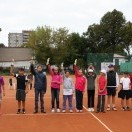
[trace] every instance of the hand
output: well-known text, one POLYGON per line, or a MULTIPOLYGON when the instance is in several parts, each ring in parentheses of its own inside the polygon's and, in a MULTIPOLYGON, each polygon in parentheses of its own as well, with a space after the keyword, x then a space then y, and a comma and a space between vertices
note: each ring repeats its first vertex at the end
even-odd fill
POLYGON ((47 65, 49 65, 50 58, 48 58, 46 64, 47 65))
POLYGON ((29 62, 32 64, 35 62, 32 60, 29 62))
POLYGON ((62 61, 61 66, 62 71, 64 68, 63 64, 64 64, 62 61))
POLYGON ((75 59, 74 65, 77 65, 77 59, 75 59))

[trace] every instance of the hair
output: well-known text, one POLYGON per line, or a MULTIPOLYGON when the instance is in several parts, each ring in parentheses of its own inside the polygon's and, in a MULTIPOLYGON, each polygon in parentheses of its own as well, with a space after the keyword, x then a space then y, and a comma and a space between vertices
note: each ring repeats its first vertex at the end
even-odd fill
POLYGON ((25 69, 24 68, 20 68, 17 70, 21 71, 25 71, 25 69))
POLYGON ((37 68, 40 67, 42 68, 42 66, 43 65, 39 64, 38 63, 37 68))
POLYGON ((128 72, 126 71, 123 73, 128 75, 128 72))
POLYGON ((68 71, 70 74, 70 71, 69 70, 65 70, 65 75, 68 71))

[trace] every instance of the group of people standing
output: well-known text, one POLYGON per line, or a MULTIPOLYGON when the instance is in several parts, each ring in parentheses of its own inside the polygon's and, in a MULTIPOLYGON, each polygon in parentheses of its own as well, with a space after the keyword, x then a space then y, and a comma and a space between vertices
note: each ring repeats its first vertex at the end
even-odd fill
MULTIPOLYGON (((75 79, 75 85, 73 84, 73 80, 70 76, 70 74, 69 70, 64 70, 63 63, 61 65, 61 72, 59 72, 59 68, 56 66, 53 68, 51 68, 50 63, 50 59, 48 58, 46 64, 49 70, 49 72, 52 78, 51 79, 51 112, 61 112, 59 99, 60 93, 60 88, 62 83, 63 85, 63 97, 62 112, 65 113, 66 111, 66 103, 68 99, 69 109, 69 110, 72 114, 73 110, 73 95, 75 91, 76 108, 76 112, 82 112, 83 110, 83 95, 86 90, 87 85, 87 89, 88 103, 87 102, 88 111, 91 112, 95 111, 95 94, 96 86, 98 89, 98 96, 96 112, 98 113, 101 112, 105 113, 105 97, 107 94, 107 106, 106 110, 108 111, 113 110, 113 111, 117 111, 117 109, 115 105, 115 101, 116 91, 120 88, 118 95, 118 97, 122 99, 121 100, 122 110, 130 110, 129 103, 129 99, 132 98, 131 83, 131 81, 127 72, 125 72, 123 77, 120 80, 120 84, 119 82, 119 78, 118 74, 114 71, 114 67, 111 63, 108 67, 110 69, 107 71, 103 69, 101 70, 99 75, 97 76, 94 68, 91 64, 88 68, 83 74, 83 69, 78 69, 77 63, 76 59, 74 63, 75 79), (125 107, 124 101, 126 98, 126 105, 125 107)), ((31 61, 31 65, 30 68, 31 72, 34 76, 34 81, 35 101, 34 114, 38 113, 39 107, 38 103, 40 99, 40 107, 41 113, 46 113, 44 105, 44 95, 46 94, 47 88, 47 79, 46 75, 43 71, 42 69, 42 65, 38 65, 36 69, 34 67, 33 61, 31 61)), ((26 94, 28 93, 29 89, 27 85, 28 85, 29 80, 25 74, 24 73, 24 69, 20 67, 18 74, 11 74, 16 78, 17 82, 16 95, 16 99, 18 102, 18 109, 17 114, 21 113, 25 114, 25 106, 26 94)), ((1 104, 2 96, 2 88, 3 86, 3 91, 5 95, 4 85, 4 82, 2 77, 0 77, 0 104, 1 104)), ((1 110, 1 105, 0 106, 0 112, 1 110)))

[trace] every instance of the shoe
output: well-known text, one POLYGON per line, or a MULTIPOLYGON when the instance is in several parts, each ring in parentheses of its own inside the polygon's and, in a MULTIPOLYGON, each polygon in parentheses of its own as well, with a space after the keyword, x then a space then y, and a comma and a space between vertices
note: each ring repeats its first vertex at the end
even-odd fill
POLYGON ((73 112, 72 108, 70 111, 69 109, 70 113, 74 113, 73 112))
POLYGON ((91 108, 88 108, 88 112, 91 112, 92 111, 91 108))
POLYGON ((114 111, 117 111, 117 108, 116 107, 112 107, 113 112, 114 111))
POLYGON ((128 111, 132 110, 127 106, 126 109, 128 111))
POLYGON ((43 110, 41 110, 41 113, 47 113, 43 110))
POLYGON ((51 112, 54 113, 55 111, 54 107, 53 109, 52 107, 51 112))
POLYGON ((26 113, 24 108, 22 111, 22 114, 25 114, 26 113))
POLYGON ((58 107, 57 112, 58 113, 60 113, 60 109, 58 107))
POLYGON ((62 110, 62 113, 65 113, 66 111, 67 110, 62 110))
POLYGON ((110 111, 111 110, 110 107, 106 107, 108 108, 105 110, 110 111))
POLYGON ((122 107, 121 110, 126 111, 125 107, 122 107))
POLYGON ((78 111, 81 113, 84 111, 82 110, 78 111))
POLYGON ((80 112, 77 108, 76 111, 78 114, 80 112))
POLYGON ((91 108, 91 112, 94 112, 94 108, 91 108))
POLYGON ((21 109, 18 109, 17 114, 20 114, 21 113, 21 109))
POLYGON ((36 110, 32 113, 37 114, 38 112, 38 110, 36 110))

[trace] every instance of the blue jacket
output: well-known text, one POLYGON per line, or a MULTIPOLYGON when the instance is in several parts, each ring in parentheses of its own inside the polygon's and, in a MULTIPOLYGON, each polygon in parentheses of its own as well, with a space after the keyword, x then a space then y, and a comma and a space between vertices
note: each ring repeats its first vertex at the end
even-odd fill
POLYGON ((34 69, 34 65, 32 63, 31 65, 31 72, 34 76, 35 77, 35 81, 34 88, 40 90, 44 90, 45 93, 47 89, 47 80, 46 75, 42 72, 38 72, 34 69))

